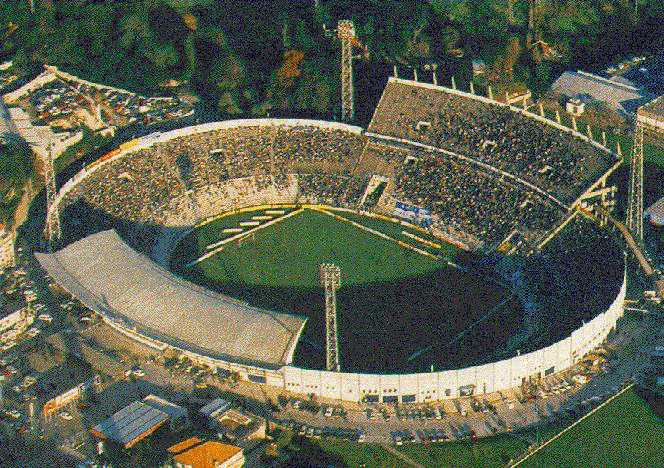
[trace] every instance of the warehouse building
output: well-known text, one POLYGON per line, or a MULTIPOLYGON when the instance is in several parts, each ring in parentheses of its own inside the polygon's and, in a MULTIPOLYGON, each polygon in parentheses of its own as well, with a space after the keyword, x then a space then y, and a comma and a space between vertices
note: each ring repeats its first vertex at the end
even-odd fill
POLYGON ((131 448, 142 440, 164 427, 168 426, 171 432, 176 432, 187 426, 189 421, 186 409, 153 395, 149 395, 143 400, 134 402, 114 414, 91 429, 92 435, 102 440, 114 443, 126 449, 131 448))

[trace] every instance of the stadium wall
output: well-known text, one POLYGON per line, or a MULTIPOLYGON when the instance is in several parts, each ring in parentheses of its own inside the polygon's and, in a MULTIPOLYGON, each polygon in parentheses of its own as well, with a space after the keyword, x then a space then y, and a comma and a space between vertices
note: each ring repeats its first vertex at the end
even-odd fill
MULTIPOLYGON (((427 373, 386 375, 333 372, 285 366, 280 369, 269 369, 215 359, 184 349, 172 348, 196 363, 237 373, 241 379, 280 388, 292 393, 307 395, 313 394, 319 397, 354 402, 368 401, 410 403, 422 403, 507 390, 518 386, 531 377, 542 377, 565 370, 579 361, 582 357, 602 343, 616 326, 617 321, 624 314, 623 304, 626 294, 627 282, 624 274, 622 285, 615 299, 608 309, 572 333, 569 337, 540 350, 492 363, 461 369, 427 373)), ((157 351, 163 351, 171 347, 151 337, 142 336, 135 328, 128 328, 126 324, 102 312, 104 321, 123 334, 157 351)))
POLYGON ((379 375, 340 373, 302 369, 288 365, 282 369, 284 389, 294 393, 313 394, 321 397, 351 401, 394 401, 395 396, 400 403, 415 402, 419 403, 463 396, 471 391, 474 395, 504 390, 518 386, 530 377, 541 377, 564 370, 576 363, 587 353, 601 344, 615 327, 618 319, 622 316, 627 283, 625 275, 620 291, 609 308, 575 331, 568 337, 543 349, 493 363, 461 369, 429 373, 394 375, 379 375))

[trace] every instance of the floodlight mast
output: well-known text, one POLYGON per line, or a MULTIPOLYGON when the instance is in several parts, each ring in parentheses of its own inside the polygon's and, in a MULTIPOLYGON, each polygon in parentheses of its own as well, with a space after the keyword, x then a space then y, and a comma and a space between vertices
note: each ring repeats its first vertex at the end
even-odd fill
POLYGON ((357 38, 352 20, 339 20, 337 27, 337 34, 341 44, 341 74, 342 96, 342 121, 349 122, 353 120, 354 116, 354 100, 353 77, 353 41, 357 38))
POLYGON ((320 276, 321 284, 325 290, 325 308, 326 330, 326 369, 329 371, 340 371, 337 319, 336 296, 336 292, 340 287, 340 268, 333 264, 324 264, 320 264, 320 276))

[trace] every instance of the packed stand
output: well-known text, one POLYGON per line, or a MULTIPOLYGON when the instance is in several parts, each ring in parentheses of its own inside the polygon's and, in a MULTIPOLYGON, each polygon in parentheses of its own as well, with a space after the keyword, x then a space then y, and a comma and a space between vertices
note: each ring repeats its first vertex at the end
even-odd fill
POLYGON ((534 194, 504 179, 500 180, 493 173, 489 174, 480 171, 470 165, 457 162, 444 155, 427 152, 413 152, 411 156, 405 159, 396 174, 393 196, 397 199, 430 210, 436 221, 433 226, 446 230, 449 228, 469 234, 480 240, 489 248, 494 248, 515 230, 521 232, 524 238, 529 240, 538 238, 553 226, 563 213, 534 194))
POLYGON ((586 142, 552 126, 537 121, 509 108, 450 93, 413 84, 389 82, 385 90, 368 130, 373 133, 415 141, 459 153, 520 177, 560 198, 564 202, 571 203, 616 162, 610 155, 586 142))
POLYGON ((268 203, 292 203, 298 200, 355 208, 362 197, 368 180, 367 176, 352 177, 351 172, 358 156, 362 136, 332 129, 307 127, 242 126, 189 135, 154 144, 150 148, 138 150, 104 163, 68 193, 61 207, 66 217, 85 223, 86 219, 96 219, 104 212, 113 223, 94 222, 95 226, 103 225, 107 228, 119 223, 154 226, 194 223, 203 218, 246 205, 268 203), (293 173, 308 164, 343 167, 339 172, 293 173), (305 151, 305 141, 312 142, 304 155, 292 154, 291 144, 305 151), (291 142, 274 138, 277 133, 292 132, 294 136, 291 142), (286 164, 287 158, 300 164, 286 164))

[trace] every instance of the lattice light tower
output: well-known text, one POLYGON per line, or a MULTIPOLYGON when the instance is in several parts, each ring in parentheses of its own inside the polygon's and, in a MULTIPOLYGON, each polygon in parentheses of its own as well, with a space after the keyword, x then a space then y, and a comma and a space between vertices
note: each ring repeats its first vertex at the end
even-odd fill
POLYGON ((352 20, 339 20, 337 27, 337 35, 341 42, 341 63, 342 107, 342 120, 346 122, 351 121, 354 116, 354 100, 353 77, 353 42, 356 38, 354 26, 352 20))
POLYGON ((320 276, 321 284, 325 290, 325 309, 326 331, 326 369, 329 371, 340 371, 337 323, 336 292, 340 287, 340 268, 333 264, 320 264, 320 276))
POLYGON ((47 153, 42 159, 44 168, 44 175, 46 190, 46 219, 44 236, 48 244, 48 250, 52 251, 61 237, 61 230, 59 210, 55 203, 56 195, 56 186, 52 147, 49 145, 47 153))
POLYGON ((643 234, 644 172, 644 136, 652 134, 660 138, 664 133, 664 98, 662 96, 639 108, 637 112, 633 145, 631 153, 630 174, 627 215, 626 224, 639 244, 643 244, 643 234))

